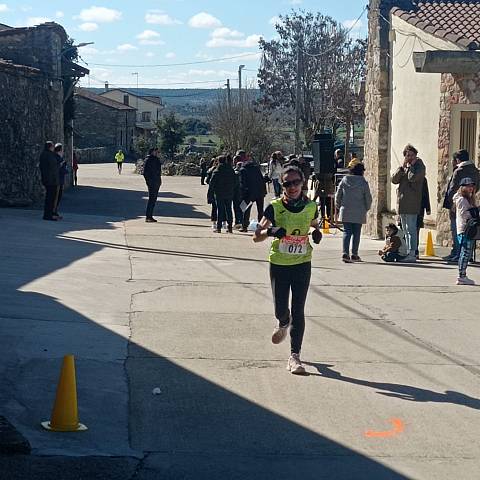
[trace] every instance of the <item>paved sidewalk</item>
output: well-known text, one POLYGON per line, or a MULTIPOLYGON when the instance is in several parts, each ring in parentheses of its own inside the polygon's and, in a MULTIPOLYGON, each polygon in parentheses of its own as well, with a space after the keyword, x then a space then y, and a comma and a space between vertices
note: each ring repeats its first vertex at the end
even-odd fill
MULTIPOLYGON (((78 188, 65 193, 63 222, 42 222, 38 211, 1 209, 0 266, 0 335, 6 348, 0 349, 0 411, 30 440, 33 455, 25 460, 8 459, 9 467, 19 472, 38 462, 49 475, 61 468, 65 479, 74 477, 78 465, 111 466, 112 478, 265 479, 386 479, 475 478, 480 467, 478 438, 480 398, 479 370, 478 287, 455 287, 456 269, 432 258, 415 265, 386 265, 376 255, 380 242, 362 239, 362 264, 344 265, 340 260, 341 235, 329 235, 315 251, 311 289, 307 305, 307 327, 302 355, 310 375, 298 378, 287 373, 288 343, 276 347, 269 342, 273 321, 267 262, 268 243, 254 245, 248 234, 212 234, 203 187, 197 178, 165 177, 156 212, 159 224, 146 224, 141 216, 146 202, 143 179, 132 174, 129 164, 121 176, 113 171, 114 165, 81 166, 78 188), (54 434, 42 431, 38 424, 49 416, 62 355, 76 354, 80 417, 90 430, 81 434, 54 434), (72 455, 72 474, 60 456, 45 463, 45 455, 72 455), (78 456, 86 456, 91 462, 77 463, 78 456)), ((474 265, 468 275, 480 283, 480 270, 474 265)))

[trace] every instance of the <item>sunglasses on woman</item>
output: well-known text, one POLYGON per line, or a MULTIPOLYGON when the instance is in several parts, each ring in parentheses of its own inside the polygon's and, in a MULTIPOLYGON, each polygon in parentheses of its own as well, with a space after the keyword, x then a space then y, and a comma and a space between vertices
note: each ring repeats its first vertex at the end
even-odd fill
POLYGON ((303 181, 299 179, 295 179, 297 180, 283 182, 282 185, 284 188, 288 188, 293 186, 296 187, 304 183, 303 182, 303 181))

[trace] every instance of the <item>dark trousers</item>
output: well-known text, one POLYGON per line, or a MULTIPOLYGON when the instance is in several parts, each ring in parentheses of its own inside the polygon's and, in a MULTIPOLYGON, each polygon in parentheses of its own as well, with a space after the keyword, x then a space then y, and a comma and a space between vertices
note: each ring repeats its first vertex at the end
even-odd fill
POLYGON ((401 262, 405 257, 396 252, 388 252, 382 256, 382 260, 388 263, 395 262, 401 262))
POLYGON ((241 200, 237 198, 234 198, 233 202, 233 206, 235 217, 235 224, 243 224, 243 213, 240 207, 241 200))
POLYGON ((272 179, 273 186, 274 190, 274 193, 276 197, 280 197, 282 189, 282 187, 279 179, 272 179))
POLYGON ((211 202, 211 215, 210 217, 212 222, 216 222, 218 219, 218 214, 217 205, 215 199, 212 199, 211 202))
MULTIPOLYGON (((257 210, 258 216, 258 221, 260 221, 263 216, 264 210, 264 197, 263 197, 256 199, 252 202, 256 203, 257 210)), ((243 228, 248 228, 248 226, 250 222, 250 213, 253 206, 253 203, 243 214, 243 223, 242 221, 243 228)))
POLYGON ((58 215, 59 207, 63 194, 64 189, 64 185, 60 185, 58 188, 57 193, 56 200, 54 208, 54 214, 57 215, 58 215))
POLYGON ((300 353, 305 329, 305 317, 304 310, 311 277, 311 263, 308 262, 297 265, 289 266, 281 266, 270 263, 270 277, 275 309, 275 316, 282 326, 288 325, 291 316, 291 327, 290 332, 292 353, 300 353), (290 290, 292 295, 291 304, 291 311, 289 307, 290 290))
POLYGON ((349 255, 350 249, 350 243, 352 243, 352 255, 358 256, 358 252, 359 248, 361 234, 362 224, 356 223, 351 223, 347 222, 344 223, 343 244, 343 254, 349 255))
POLYGON ((207 176, 207 172, 201 172, 201 185, 205 185, 205 180, 207 176))
POLYGON ((53 215, 57 196, 58 186, 45 186, 46 194, 45 192, 44 214, 43 218, 47 219, 51 219, 53 215))
POLYGON ((220 230, 222 228, 222 224, 225 220, 230 228, 232 226, 233 221, 232 206, 232 199, 228 199, 216 198, 217 210, 217 230, 220 230))
POLYGON ((146 218, 152 218, 153 216, 153 211, 156 203, 159 190, 160 186, 160 184, 151 184, 146 186, 148 186, 148 191, 149 197, 146 210, 146 218))
POLYGON ((78 171, 74 171, 73 174, 73 180, 74 186, 76 186, 78 181, 77 172, 78 171))
POLYGON ((320 215, 323 220, 326 216, 329 219, 331 219, 332 202, 330 197, 321 196, 320 199, 320 215))

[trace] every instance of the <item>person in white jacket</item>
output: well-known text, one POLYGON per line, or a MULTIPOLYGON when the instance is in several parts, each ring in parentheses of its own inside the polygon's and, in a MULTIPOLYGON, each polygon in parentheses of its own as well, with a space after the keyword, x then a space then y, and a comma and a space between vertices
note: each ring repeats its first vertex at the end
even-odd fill
POLYGON ((272 181, 274 189, 275 198, 279 198, 281 194, 282 188, 280 182, 280 180, 283 168, 282 159, 283 158, 281 152, 272 153, 268 168, 268 175, 272 181))
POLYGON ((467 238, 466 233, 467 222, 472 218, 478 218, 478 209, 475 203, 475 195, 476 187, 475 183, 469 176, 461 180, 459 189, 453 198, 456 211, 456 221, 458 240, 460 247, 460 252, 458 265, 459 273, 456 284, 459 285, 473 285, 476 283, 467 277, 466 272, 469 261, 472 255, 475 241, 467 238))

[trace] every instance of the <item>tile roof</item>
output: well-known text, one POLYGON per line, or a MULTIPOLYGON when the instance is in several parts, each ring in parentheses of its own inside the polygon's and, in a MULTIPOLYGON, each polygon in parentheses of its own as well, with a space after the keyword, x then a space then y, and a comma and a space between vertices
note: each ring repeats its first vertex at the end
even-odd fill
POLYGON ((452 42, 464 48, 471 50, 476 50, 480 49, 480 0, 431 0, 427 1, 419 0, 412 0, 411 8, 406 9, 397 7, 393 8, 391 13, 422 30, 435 36, 452 42))
POLYGON ((75 95, 105 105, 105 106, 119 110, 137 110, 130 106, 125 105, 122 103, 118 102, 106 97, 102 96, 81 88, 75 88, 75 95))
POLYGON ((157 96, 141 95, 136 94, 130 90, 121 88, 112 88, 107 91, 105 91, 99 92, 99 95, 103 96, 110 92, 117 91, 123 92, 130 95, 134 97, 137 97, 146 101, 162 105, 160 97, 157 96))

